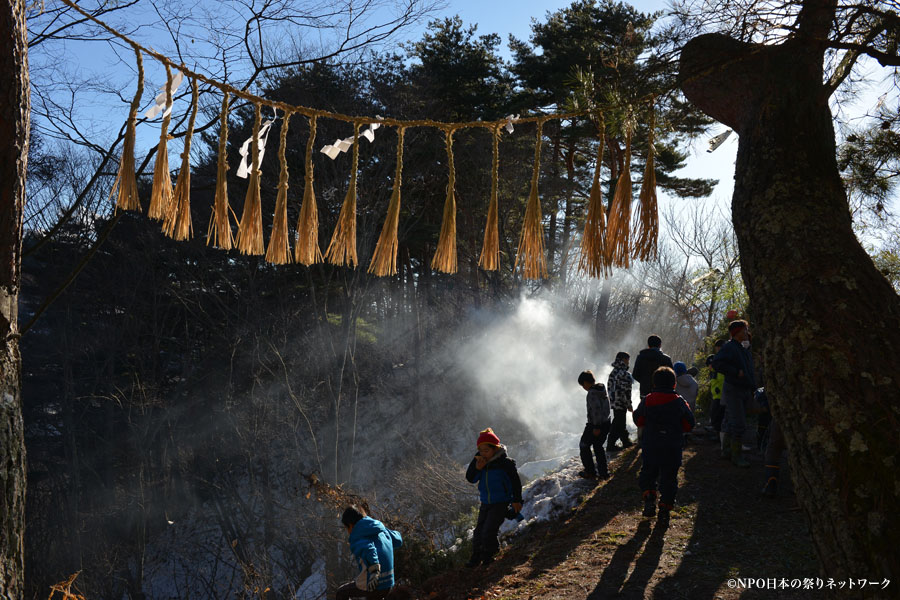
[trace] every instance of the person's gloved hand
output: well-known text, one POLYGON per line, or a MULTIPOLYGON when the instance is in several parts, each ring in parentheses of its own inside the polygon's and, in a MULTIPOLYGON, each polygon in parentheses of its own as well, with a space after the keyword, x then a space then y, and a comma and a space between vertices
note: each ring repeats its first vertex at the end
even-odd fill
POLYGON ((368 591, 375 591, 377 588, 381 569, 380 564, 376 563, 369 566, 367 570, 367 587, 368 591))

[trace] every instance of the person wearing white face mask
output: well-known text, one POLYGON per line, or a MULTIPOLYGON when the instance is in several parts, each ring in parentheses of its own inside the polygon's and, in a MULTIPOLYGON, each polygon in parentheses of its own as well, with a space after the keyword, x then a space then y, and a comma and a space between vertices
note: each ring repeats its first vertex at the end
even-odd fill
POLYGON ((722 393, 722 402, 725 406, 725 417, 726 429, 723 447, 723 457, 728 458, 738 467, 748 467, 749 463, 742 455, 741 441, 746 427, 746 411, 751 396, 756 387, 753 359, 750 349, 750 331, 748 321, 736 320, 730 323, 728 328, 731 338, 713 358, 711 365, 717 372, 725 375, 722 393))

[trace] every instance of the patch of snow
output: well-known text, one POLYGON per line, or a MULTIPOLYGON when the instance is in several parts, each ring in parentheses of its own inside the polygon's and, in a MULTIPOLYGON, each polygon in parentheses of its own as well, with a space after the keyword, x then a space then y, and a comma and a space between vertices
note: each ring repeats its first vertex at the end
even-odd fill
POLYGON ((326 598, 327 590, 326 572, 325 561, 319 557, 312 567, 312 573, 300 586, 294 595, 293 600, 322 600, 326 598))

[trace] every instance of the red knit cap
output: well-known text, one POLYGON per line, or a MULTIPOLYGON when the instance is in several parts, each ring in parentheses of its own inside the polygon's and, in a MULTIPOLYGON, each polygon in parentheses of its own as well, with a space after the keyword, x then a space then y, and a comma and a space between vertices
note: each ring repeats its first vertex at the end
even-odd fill
POLYGON ((497 435, 493 432, 491 428, 488 428, 482 431, 481 431, 477 439, 476 447, 482 444, 489 444, 495 446, 500 446, 500 441, 497 435))

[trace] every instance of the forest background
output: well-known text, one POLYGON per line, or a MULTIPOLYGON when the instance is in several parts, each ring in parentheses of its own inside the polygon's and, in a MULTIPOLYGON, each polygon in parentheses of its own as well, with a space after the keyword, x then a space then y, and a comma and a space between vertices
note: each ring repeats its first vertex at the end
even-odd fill
MULTIPOLYGON (((559 111, 573 107, 602 108, 610 117, 603 179, 606 199, 623 164, 625 124, 635 125, 633 179, 639 187, 646 153, 646 94, 660 94, 657 179, 672 201, 663 210, 664 233, 658 258, 598 282, 577 270, 579 238, 596 158, 597 127, 585 118, 545 126, 540 184, 550 275, 541 282, 522 281, 513 264, 533 160, 534 126, 522 125, 501 141, 500 216, 503 265, 495 274, 477 268, 490 183, 490 143, 484 132, 461 132, 456 140, 460 273, 436 275, 429 266, 440 228, 447 179, 440 132, 416 129, 407 133, 398 276, 384 279, 330 265, 273 267, 261 259, 208 248, 204 237, 215 181, 216 94, 205 94, 203 142, 193 146, 194 241, 175 244, 143 215, 113 213, 108 197, 122 134, 81 119, 84 106, 109 104, 113 123, 124 122, 134 80, 106 80, 66 66, 66 44, 88 38, 128 61, 130 52, 60 7, 28 15, 34 107, 20 315, 29 470, 27 565, 29 597, 80 569, 80 588, 90 597, 139 597, 168 580, 167 593, 215 598, 268 587, 287 595, 307 576, 325 547, 331 571, 342 575, 334 514, 305 495, 304 473, 379 500, 379 506, 405 520, 424 543, 440 547, 454 538, 441 535, 473 502, 460 474, 475 432, 490 424, 531 459, 543 456, 539 444, 581 428, 582 395, 572 381, 587 366, 603 374, 617 349, 637 353, 649 332, 660 334, 673 357, 700 365, 726 308, 746 309, 736 247, 726 209, 708 201, 719 173, 694 179, 677 176, 697 141, 715 124, 689 107, 674 89, 674 67, 664 59, 673 46, 665 20, 612 2, 581 2, 536 19, 526 39, 509 41, 509 60, 502 57, 502 39, 452 17, 433 21, 416 40, 391 48, 386 38, 329 56, 334 45, 354 46, 329 31, 327 11, 307 18, 320 34, 316 45, 273 34, 302 12, 288 2, 241 4, 246 27, 216 29, 174 3, 100 3, 102 17, 131 33, 141 33, 136 15, 156 14, 172 38, 158 47, 269 97, 345 113, 448 120, 500 119, 509 114, 559 111), (198 51, 194 39, 199 30, 210 34, 198 51)), ((843 157, 858 231, 897 288, 897 234, 890 227, 892 185, 862 187, 856 142, 868 135, 869 120, 847 121, 843 157)), ((362 266, 368 265, 389 195, 396 133, 383 129, 360 152, 359 248, 362 266)), ((322 240, 334 229, 349 170, 346 154, 334 162, 315 155, 322 240)), ((288 146, 292 196, 300 195, 307 128, 295 117, 288 146)), ((238 147, 250 134, 252 110, 240 105, 232 112, 229 163, 236 168, 238 147)), ((376 11, 387 31, 427 20, 435 7, 410 1, 396 21, 376 11)), ((264 215, 274 211, 275 153, 272 147, 263 164, 264 215)), ((318 140, 346 136, 347 125, 320 122, 318 140)), ((230 177, 232 207, 239 214, 247 183, 230 177)), ((175 110, 175 147, 188 111, 183 91, 175 110)), ((158 66, 144 97, 161 82, 158 66)), ((141 124, 149 141, 157 125, 141 124)))

